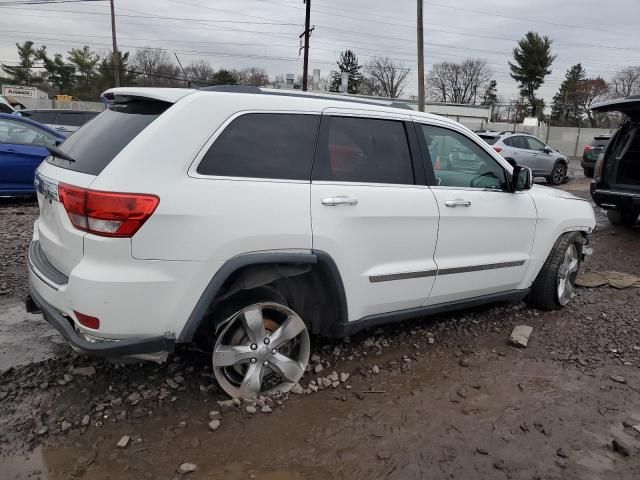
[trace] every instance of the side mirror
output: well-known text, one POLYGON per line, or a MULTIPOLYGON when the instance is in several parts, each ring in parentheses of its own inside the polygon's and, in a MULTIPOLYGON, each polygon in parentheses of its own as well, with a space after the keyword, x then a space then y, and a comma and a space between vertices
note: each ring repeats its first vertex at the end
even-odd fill
POLYGON ((531 189, 533 184, 533 175, 531 169, 523 166, 517 165, 513 169, 511 180, 511 191, 513 192, 527 190, 531 189))
POLYGON ((549 154, 553 153, 553 150, 551 148, 547 147, 546 147, 543 149, 544 153, 549 154))

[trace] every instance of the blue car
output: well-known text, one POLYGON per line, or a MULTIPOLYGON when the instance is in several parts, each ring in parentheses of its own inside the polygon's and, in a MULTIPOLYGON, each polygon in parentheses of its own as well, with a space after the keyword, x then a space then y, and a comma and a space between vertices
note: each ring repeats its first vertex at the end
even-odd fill
POLYGON ((0 114, 0 196, 14 196, 31 195, 35 193, 34 182, 35 171, 38 166, 49 154, 47 147, 56 147, 66 139, 63 135, 54 130, 29 119, 9 114, 0 114))

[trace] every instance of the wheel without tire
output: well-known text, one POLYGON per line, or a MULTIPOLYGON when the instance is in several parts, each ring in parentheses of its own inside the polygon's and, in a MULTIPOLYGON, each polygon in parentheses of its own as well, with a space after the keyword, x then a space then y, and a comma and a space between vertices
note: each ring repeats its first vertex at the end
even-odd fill
POLYGON ((249 305, 234 312, 224 323, 224 327, 217 337, 213 350, 212 360, 214 374, 219 384, 229 396, 239 398, 254 398, 260 395, 267 395, 287 392, 300 380, 308 364, 310 352, 310 338, 306 325, 296 312, 283 304, 273 301, 262 301, 249 305))
POLYGON ((594 175, 594 168, 585 168, 583 169, 585 177, 587 177, 592 178, 594 175))
POLYGON ((534 307, 546 310, 552 310, 560 308, 568 304, 575 295, 575 282, 580 265, 582 245, 578 233, 570 233, 561 236, 556 242, 535 281, 528 299, 529 304, 534 307))
POLYGON ((607 216, 610 223, 617 225, 634 226, 637 220, 639 212, 632 210, 628 209, 626 210, 607 210, 607 216))
POLYGON ((549 184, 555 185, 559 185, 563 183, 566 179, 567 175, 567 166, 563 163, 556 163, 554 166, 550 176, 546 178, 549 184))

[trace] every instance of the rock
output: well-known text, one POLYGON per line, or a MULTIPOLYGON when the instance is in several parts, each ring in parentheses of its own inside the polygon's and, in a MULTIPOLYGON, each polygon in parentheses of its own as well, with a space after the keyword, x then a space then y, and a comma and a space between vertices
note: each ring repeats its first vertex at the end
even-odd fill
POLYGON ((298 383, 297 383, 293 385, 293 386, 290 390, 291 393, 299 395, 303 394, 303 390, 302 386, 298 383))
POLYGON ((318 386, 315 384, 309 384, 308 388, 312 391, 315 392, 319 391, 318 390, 318 386))
POLYGON ((511 343, 517 346, 524 347, 526 348, 528 344, 529 338, 534 328, 530 326, 520 325, 513 328, 510 339, 511 343))
POLYGON ((331 386, 332 382, 329 378, 325 377, 324 376, 321 380, 322 385, 325 389, 331 386))
POLYGON ((88 415, 84 415, 81 421, 81 426, 88 426, 90 423, 90 416, 88 415))
POLYGON ((211 420, 208 424, 208 426, 211 431, 215 431, 219 429, 221 425, 221 421, 217 419, 213 419, 215 420, 211 420))
POLYGON ((428 344, 434 344, 435 342, 435 338, 433 336, 429 336, 428 339, 428 344))
POLYGON ((380 369, 377 364, 372 367, 372 372, 374 375, 378 375, 380 373, 380 369))
POLYGON ((169 378, 165 380, 165 383, 171 388, 175 390, 179 388, 179 384, 175 381, 172 379, 169 378))
POLYGON ((65 432, 71 429, 72 425, 71 423, 65 420, 66 421, 62 421, 61 426, 61 431, 64 432, 65 432))
POLYGON ((466 398, 468 393, 466 387, 462 386, 457 389, 457 390, 456 394, 462 398, 466 398))
POLYGON ((314 368, 314 372, 317 373, 321 372, 323 370, 323 366, 320 364, 316 364, 314 368))
POLYGON ((488 450, 482 447, 477 447, 476 449, 477 453, 481 454, 482 455, 488 455, 488 450))
POLYGON ((87 366, 89 367, 75 367, 72 371, 74 375, 79 375, 87 377, 91 377, 95 375, 96 371, 95 367, 91 366, 87 366))
POLYGON ((47 426, 43 426, 41 427, 35 431, 36 435, 40 436, 44 435, 48 432, 48 428, 47 426))
POLYGON ((561 448, 558 448, 556 452, 557 456, 561 457, 562 458, 568 458, 568 454, 561 448))
POLYGON ((381 460, 387 460, 392 458, 391 452, 384 450, 377 452, 377 458, 381 460))
POLYGON ((69 383, 73 381, 74 377, 72 375, 68 374, 64 374, 64 381, 67 383, 69 383))
POLYGON ((627 382, 626 378, 622 376, 618 375, 611 375, 610 378, 612 381, 623 384, 626 384, 627 382))
POLYGON ((256 407, 252 405, 247 405, 245 409, 249 414, 255 414, 257 411, 256 407))
POLYGON ((232 400, 225 400, 223 401, 218 401, 218 406, 221 412, 224 413, 235 410, 236 406, 235 402, 232 400))
POLYGON ((341 383, 345 383, 349 380, 350 376, 350 374, 345 372, 341 373, 340 372, 340 377, 339 379, 341 383))
POLYGON ((218 411, 210 411, 208 415, 209 420, 220 420, 221 418, 221 413, 218 411))
POLYGON ((125 435, 120 438, 121 439, 117 442, 116 446, 119 448, 123 449, 127 447, 130 441, 130 436, 126 435, 125 435))
POLYGON ((319 363, 321 359, 321 358, 317 353, 316 355, 315 353, 311 355, 310 362, 313 363, 319 363))
POLYGON ((624 438, 617 435, 613 437, 612 444, 613 449, 617 452, 624 456, 629 456, 633 453, 634 449, 633 445, 624 438))
POLYGON ((239 398, 235 398, 235 396, 232 400, 233 404, 237 407, 239 407, 241 404, 241 400, 239 398))
POLYGON ((138 392, 134 392, 127 396, 126 400, 129 404, 133 406, 137 404, 141 400, 141 396, 138 392))
POLYGON ((271 413, 273 411, 271 407, 267 405, 266 405, 262 407, 261 410, 262 413, 271 413))
POLYGON ((49 385, 49 383, 47 382, 41 382, 39 386, 40 389, 44 390, 48 389, 49 385))
POLYGON ((327 376, 327 377, 332 383, 337 381, 339 380, 339 376, 338 376, 337 372, 334 371, 334 372, 327 376))
POLYGON ((184 429, 187 427, 187 423, 186 421, 182 421, 178 423, 177 428, 184 429))
POLYGON ((192 463, 183 463, 178 467, 177 471, 178 473, 183 475, 197 471, 197 465, 196 465, 192 463))
POLYGON ((498 470, 504 470, 505 468, 505 464, 503 460, 498 460, 493 463, 494 468, 495 468, 498 470))
POLYGON ((464 357, 460 358, 459 362, 458 362, 460 366, 467 368, 471 366, 471 362, 469 358, 467 357, 464 357))
POLYGON ((331 386, 335 389, 336 388, 340 385, 340 382, 336 380, 337 381, 332 382, 331 386))

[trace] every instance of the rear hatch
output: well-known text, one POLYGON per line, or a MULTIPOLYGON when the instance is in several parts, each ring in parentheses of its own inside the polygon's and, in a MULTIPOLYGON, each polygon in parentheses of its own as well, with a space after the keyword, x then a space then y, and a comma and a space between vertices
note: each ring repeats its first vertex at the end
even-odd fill
POLYGON ((132 98, 127 98, 125 103, 116 103, 82 127, 59 147, 59 155, 52 154, 41 164, 36 173, 37 194, 40 211, 40 216, 36 226, 39 245, 48 261, 58 270, 66 275, 81 261, 84 249, 83 244, 86 232, 74 226, 71 219, 78 225, 78 218, 73 219, 73 210, 68 207, 75 201, 76 212, 82 209, 82 197, 76 193, 88 188, 114 158, 143 130, 170 106, 169 102, 154 100, 149 101, 132 98))

